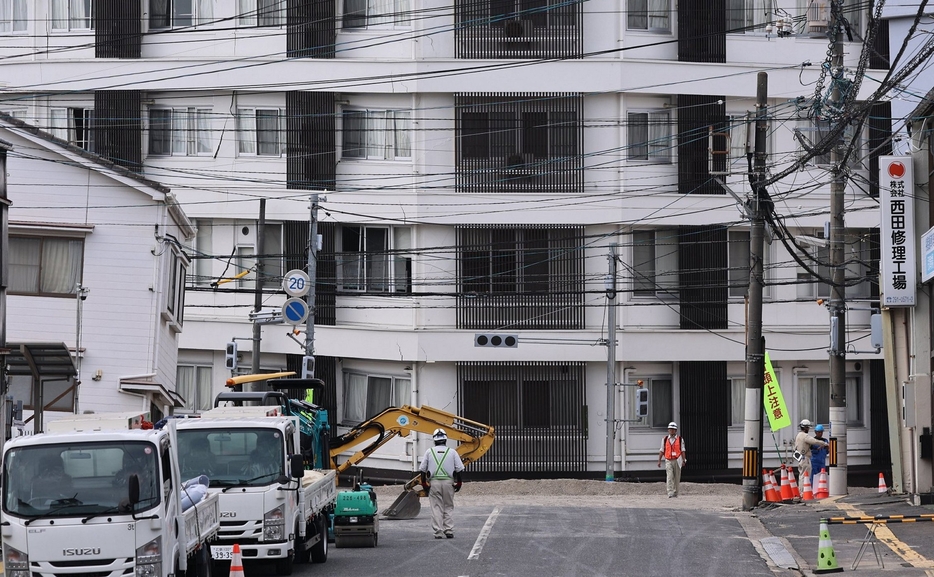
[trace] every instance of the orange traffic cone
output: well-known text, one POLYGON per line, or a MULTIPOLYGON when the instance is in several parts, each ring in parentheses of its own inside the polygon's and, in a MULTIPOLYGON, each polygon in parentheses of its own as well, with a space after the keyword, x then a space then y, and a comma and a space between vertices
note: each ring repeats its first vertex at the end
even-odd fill
POLYGON ((801 495, 797 484, 793 468, 789 466, 788 471, 789 484, 791 488, 793 497, 794 498, 800 499, 801 495))
POLYGON ((802 495, 802 499, 806 501, 810 500, 814 500, 814 496, 812 490, 812 486, 810 482, 810 476, 806 471, 802 475, 802 484, 803 490, 802 495))
POLYGON ((818 482, 817 491, 815 495, 815 499, 823 499, 829 497, 829 489, 826 468, 822 468, 818 478, 818 482))
POLYGON ((239 544, 234 544, 232 554, 229 577, 245 577, 244 572, 242 558, 239 544))
POLYGON ((771 477, 768 470, 763 469, 763 491, 765 502, 778 502, 781 500, 772 481, 771 477))
POLYGON ((881 472, 879 473, 878 492, 880 493, 884 493, 888 491, 888 489, 884 478, 884 474, 881 472))
POLYGON ((781 482, 780 491, 782 502, 787 503, 793 502, 794 496, 788 480, 788 473, 785 465, 781 465, 781 482))
POLYGON ((778 480, 776 479, 774 470, 770 470, 769 473, 772 486, 775 494, 776 502, 781 502, 780 485, 778 480))

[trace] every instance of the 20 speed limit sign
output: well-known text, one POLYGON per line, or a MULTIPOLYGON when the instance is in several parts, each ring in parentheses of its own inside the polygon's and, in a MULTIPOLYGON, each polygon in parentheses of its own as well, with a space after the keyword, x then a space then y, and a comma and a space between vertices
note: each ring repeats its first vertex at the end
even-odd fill
POLYGON ((310 286, 309 276, 304 271, 296 269, 288 272, 283 278, 282 287, 287 294, 293 297, 300 297, 304 296, 309 292, 310 286))

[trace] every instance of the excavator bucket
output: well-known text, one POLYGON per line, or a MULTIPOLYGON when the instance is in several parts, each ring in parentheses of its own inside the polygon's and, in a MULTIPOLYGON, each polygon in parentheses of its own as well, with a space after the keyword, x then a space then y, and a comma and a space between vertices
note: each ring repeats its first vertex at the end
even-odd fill
POLYGON ((418 516, 421 508, 419 492, 414 490, 404 490, 389 507, 382 512, 382 518, 390 520, 401 520, 412 519, 418 516))

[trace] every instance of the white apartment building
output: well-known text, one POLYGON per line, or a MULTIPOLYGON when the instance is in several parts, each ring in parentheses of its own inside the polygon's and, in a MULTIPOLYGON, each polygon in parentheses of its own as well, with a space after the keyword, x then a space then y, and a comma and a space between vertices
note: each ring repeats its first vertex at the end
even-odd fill
MULTIPOLYGON (((316 372, 329 385, 323 399, 338 434, 392 404, 432 405, 496 427, 497 441, 489 455, 471 467, 479 475, 596 476, 607 463, 607 323, 616 325, 615 371, 617 383, 641 383, 651 391, 648 417, 634 416, 634 387, 615 386, 614 469, 618 477, 651 477, 666 424, 677 420, 692 456, 686 478, 738 477, 742 462, 749 226, 738 198, 747 195, 744 115, 754 108, 757 72, 769 72, 769 167, 773 174, 790 165, 805 152, 796 133, 818 143, 826 127, 808 116, 828 48, 829 2, 781 0, 774 2, 635 0, 618 1, 484 0, 477 2, 342 0, 0 0, 1 110, 170 187, 198 229, 185 251, 191 258, 176 386, 190 411, 208 407, 224 385, 224 345, 235 337, 248 367, 255 282, 262 282, 267 308, 282 305, 281 275, 306 265, 310 193, 321 193, 315 337, 316 372), (259 198, 267 198, 263 279, 253 274, 218 284, 255 265, 259 198), (608 320, 606 281, 611 244, 617 244, 616 317, 608 320), (516 348, 475 347, 475 334, 517 334, 516 348), (711 144, 731 155, 710 155, 711 144)), ((882 356, 869 348, 869 308, 878 305, 877 157, 890 152, 891 109, 882 102, 854 142, 847 187, 848 277, 847 446, 851 473, 890 468, 882 356)), ((776 230, 767 248, 764 335, 792 419, 829 423, 828 312, 815 302, 830 291, 794 261, 776 230)), ((822 154, 770 188, 776 212, 793 235, 812 237, 812 252, 825 264, 824 225, 829 219, 829 159, 822 154)), ((304 336, 273 324, 262 329, 261 368, 299 370, 304 336)), ((407 475, 427 440, 395 440, 363 464, 370 476, 407 475)), ((795 426, 764 435, 765 463, 775 465, 796 432, 795 426)), ((846 8, 852 29, 865 33, 869 14, 846 8)), ((855 69, 863 44, 846 41, 846 65, 855 69)), ((869 58, 873 74, 883 76, 884 45, 869 58)))

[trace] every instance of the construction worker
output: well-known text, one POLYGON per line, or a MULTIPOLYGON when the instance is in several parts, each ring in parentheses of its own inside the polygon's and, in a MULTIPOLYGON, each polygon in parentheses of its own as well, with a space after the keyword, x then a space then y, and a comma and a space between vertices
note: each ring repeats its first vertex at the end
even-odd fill
POLYGON ((807 419, 803 419, 799 424, 800 431, 796 435, 794 443, 794 457, 797 462, 799 471, 799 477, 805 473, 811 476, 811 456, 812 448, 817 447, 825 448, 829 446, 827 442, 813 437, 809 435, 809 430, 811 426, 811 422, 807 419))
MULTIPOLYGON (((828 448, 825 446, 812 446, 810 455, 811 465, 811 473, 819 473, 821 469, 825 467, 826 459, 828 452, 828 448)), ((814 427, 815 439, 823 441, 823 436, 824 428, 822 424, 818 424, 814 427)))
POLYGON ((676 422, 670 422, 668 426, 668 434, 663 439, 659 454, 658 467, 661 467, 662 459, 666 460, 666 486, 668 497, 671 498, 677 497, 680 483, 681 469, 686 462, 686 456, 684 442, 682 438, 677 434, 678 426, 676 422))
POLYGON ((446 446, 447 436, 443 429, 438 428, 432 433, 435 446, 427 450, 420 463, 420 474, 422 486, 428 489, 431 512, 431 521, 435 539, 450 538, 454 537, 453 526, 454 493, 458 492, 462 485, 461 473, 465 468, 458 452, 446 446))

